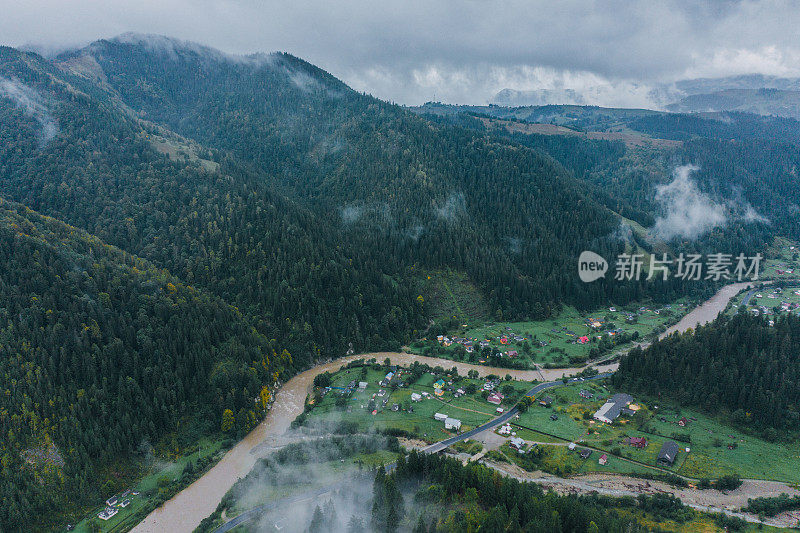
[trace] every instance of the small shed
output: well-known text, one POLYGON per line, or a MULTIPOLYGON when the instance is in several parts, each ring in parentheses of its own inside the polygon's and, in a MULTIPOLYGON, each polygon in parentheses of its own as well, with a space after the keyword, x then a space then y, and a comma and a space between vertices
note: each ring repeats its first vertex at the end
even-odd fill
POLYGON ((445 421, 448 417, 448 415, 440 413, 435 413, 434 415, 434 419, 438 421, 445 421))

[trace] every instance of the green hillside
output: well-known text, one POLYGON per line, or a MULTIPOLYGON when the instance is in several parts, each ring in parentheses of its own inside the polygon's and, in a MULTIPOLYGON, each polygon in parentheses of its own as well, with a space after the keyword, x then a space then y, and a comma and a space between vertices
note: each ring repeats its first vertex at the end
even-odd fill
POLYGON ((8 531, 32 525, 22 520, 39 515, 43 525, 61 514, 107 498, 105 482, 110 477, 112 489, 118 480, 113 473, 126 471, 128 458, 145 443, 156 444, 189 417, 206 432, 217 428, 224 408, 237 414, 235 431, 245 432, 261 418, 261 407, 252 405, 264 386, 272 386, 290 360, 278 345, 257 333, 236 309, 136 257, 108 245, 82 231, 36 213, 20 205, 0 200, 0 391, 0 422, 2 470, 0 477, 0 524, 8 531))

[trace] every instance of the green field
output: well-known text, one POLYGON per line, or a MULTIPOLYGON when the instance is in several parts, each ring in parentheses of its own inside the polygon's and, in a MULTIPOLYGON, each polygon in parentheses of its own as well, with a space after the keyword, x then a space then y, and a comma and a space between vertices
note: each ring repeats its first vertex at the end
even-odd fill
MULTIPOLYGON (((661 331, 684 315, 691 306, 687 300, 682 299, 670 305, 654 305, 632 304, 618 307, 612 306, 589 313, 582 313, 571 307, 565 307, 557 317, 543 321, 472 323, 468 322, 449 332, 447 336, 471 339, 473 343, 488 342, 490 348, 499 350, 503 354, 500 364, 529 368, 535 363, 555 367, 563 367, 579 364, 589 359, 591 349, 599 349, 605 356, 633 343, 625 341, 617 346, 611 346, 627 335, 638 334, 639 338, 661 331), (517 351, 517 356, 512 358, 507 355, 509 351, 517 351), (588 342, 581 343, 580 337, 588 337, 588 342)), ((464 353, 460 345, 445 346, 435 338, 431 337, 411 344, 408 349, 413 353, 467 361, 479 364, 493 364, 498 362, 485 359, 477 348, 473 353, 464 353)))
POLYGON ((776 237, 772 244, 764 254, 765 258, 762 271, 760 275, 760 279, 789 279, 800 278, 800 249, 796 243, 781 237, 776 237))
POLYGON ((599 452, 595 452, 589 460, 572 467, 581 472, 601 471, 630 472, 663 470, 693 478, 716 478, 722 475, 735 473, 744 478, 769 479, 795 483, 800 482, 800 445, 771 443, 742 433, 715 419, 694 410, 681 408, 643 398, 635 398, 635 404, 640 408, 632 418, 620 417, 612 426, 583 417, 595 412, 612 393, 601 384, 588 382, 544 392, 555 399, 552 408, 544 408, 536 404, 516 421, 519 426, 577 443, 609 454, 609 463, 605 467, 598 465, 599 452), (668 440, 676 440, 682 447, 674 466, 667 468, 656 466, 656 458, 662 444, 668 440), (623 443, 625 437, 646 437, 649 443, 645 449, 637 449, 623 443), (686 444, 673 438, 673 433, 688 435, 692 442, 686 444), (586 400, 577 395, 582 388, 595 394, 593 399, 586 400), (688 420, 688 426, 680 427, 677 422, 684 417, 688 420), (555 422, 549 418, 554 412, 559 416, 555 422), (612 457, 612 451, 616 451, 621 457, 612 457))
POLYGON ((130 490, 140 494, 127 496, 131 503, 126 508, 119 508, 119 512, 107 521, 101 520, 96 516, 107 507, 104 503, 93 510, 81 521, 75 526, 75 531, 80 532, 100 531, 107 532, 127 531, 143 518, 142 513, 151 509, 153 504, 171 493, 180 479, 188 463, 197 464, 199 459, 215 461, 220 458, 223 451, 223 439, 211 439, 203 438, 198 443, 198 447, 195 452, 182 456, 172 461, 158 461, 149 469, 149 473, 140 479, 130 490))
MULTIPOLYGON (((574 442, 594 452, 584 461, 563 446, 540 444, 553 452, 543 467, 567 473, 610 472, 624 473, 669 472, 697 479, 705 477, 714 478, 734 473, 744 478, 769 479, 800 484, 800 447, 796 444, 775 444, 744 434, 716 419, 691 409, 685 409, 644 398, 635 398, 636 414, 630 418, 622 416, 612 426, 593 420, 591 416, 613 392, 601 381, 588 381, 544 391, 539 397, 550 396, 554 400, 551 407, 545 408, 536 403, 512 423, 517 435, 529 442, 560 444, 574 442), (663 443, 670 440, 677 441, 682 448, 674 465, 666 468, 656 464, 657 455, 663 443), (626 437, 645 437, 649 444, 641 450, 625 444, 626 437), (597 461, 603 452, 609 455, 608 465, 602 466, 597 461), (594 398, 584 399, 579 394, 582 389, 591 392, 594 398), (684 428, 677 424, 682 417, 689 421, 684 428), (679 440, 685 436, 690 442, 679 440)), ((472 382, 479 392, 455 398, 453 392, 445 392, 441 398, 434 398, 434 382, 441 378, 426 372, 415 382, 394 390, 378 386, 387 370, 379 365, 366 366, 367 390, 353 392, 344 405, 338 401, 339 389, 333 388, 309 411, 308 422, 350 420, 362 431, 373 428, 402 430, 427 442, 439 441, 455 433, 433 418, 434 413, 442 413, 462 421, 461 432, 486 422, 496 416, 495 407, 482 397, 480 391, 484 381, 459 378, 453 381, 453 389, 464 388, 472 382), (428 392, 432 398, 413 403, 409 397, 414 393, 428 392), (367 405, 372 398, 380 400, 374 415, 367 405), (397 412, 390 409, 395 403, 401 407, 397 412), (383 389, 385 396, 376 396, 383 389)), ((362 368, 351 368, 334 374, 331 387, 344 387, 352 380, 361 381, 362 368)), ((532 387, 532 383, 501 380, 498 388, 511 387, 516 393, 508 397, 517 397, 532 387)), ((503 408, 508 408, 514 401, 507 401, 503 408)))
MULTIPOLYGON (((429 442, 434 442, 448 437, 455 433, 444 429, 443 423, 434 419, 433 414, 440 413, 462 420, 461 432, 484 423, 497 416, 495 405, 488 403, 479 393, 486 380, 473 380, 460 377, 455 380, 444 379, 448 382, 452 381, 453 392, 447 391, 440 397, 435 397, 434 382, 441 378, 426 372, 416 382, 394 389, 380 387, 379 382, 386 375, 387 370, 377 365, 367 367, 366 377, 362 379, 362 368, 345 369, 334 374, 330 385, 331 389, 313 408, 308 415, 308 423, 312 424, 316 421, 335 421, 344 420, 355 422, 359 430, 364 431, 372 428, 401 430, 429 442), (337 399, 341 397, 341 391, 338 387, 344 388, 351 380, 368 382, 368 387, 364 391, 356 390, 346 399, 346 405, 337 405, 337 399), (456 398, 454 393, 459 388, 466 388, 471 382, 479 392, 466 394, 456 398), (418 402, 411 401, 412 393, 428 393, 431 397, 418 402), (377 413, 373 414, 368 408, 371 399, 378 400, 377 413), (390 409, 395 404, 399 404, 400 408, 397 412, 390 409), (385 396, 377 396, 383 390, 385 396)), ((532 387, 533 383, 501 380, 498 389, 511 388, 516 392, 507 397, 504 408, 508 408, 515 403, 514 398, 518 398, 532 387)))
MULTIPOLYGON (((791 313, 796 314, 800 314, 800 282, 797 286, 773 287, 769 285, 756 289, 749 301, 747 307, 749 312, 756 310, 760 313, 766 314, 772 318, 779 315, 791 313)), ((745 297, 751 291, 744 291, 733 299, 727 311, 730 315, 739 312, 745 297)))

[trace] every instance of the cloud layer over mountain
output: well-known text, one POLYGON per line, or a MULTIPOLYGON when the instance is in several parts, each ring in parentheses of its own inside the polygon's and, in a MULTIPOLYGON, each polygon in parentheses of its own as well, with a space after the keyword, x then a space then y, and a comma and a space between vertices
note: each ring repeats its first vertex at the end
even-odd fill
POLYGON ((416 104, 433 99, 455 103, 484 104, 505 88, 517 91, 573 91, 589 104, 641 106, 651 103, 648 91, 659 83, 697 77, 715 77, 754 72, 782 76, 800 76, 800 46, 795 29, 800 25, 800 12, 792 2, 778 0, 682 2, 674 1, 635 3, 610 0, 589 3, 579 0, 566 0, 556 3, 538 0, 425 2, 418 0, 385 2, 377 10, 371 2, 348 0, 334 4, 317 0, 301 3, 266 3, 249 0, 208 1, 170 0, 131 2, 88 0, 82 2, 42 0, 22 3, 0 0, 0 44, 19 46, 30 42, 52 50, 130 31, 164 34, 203 43, 234 53, 286 50, 319 65, 358 89, 401 103, 416 104))

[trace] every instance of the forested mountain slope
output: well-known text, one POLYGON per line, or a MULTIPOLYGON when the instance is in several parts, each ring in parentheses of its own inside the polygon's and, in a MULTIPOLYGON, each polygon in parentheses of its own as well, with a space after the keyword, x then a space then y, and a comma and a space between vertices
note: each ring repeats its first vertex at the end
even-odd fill
MULTIPOLYGON (((209 49, 151 36, 127 36, 97 43, 59 60, 76 72, 86 71, 88 64, 103 75, 101 85, 138 113, 187 137, 235 156, 299 203, 317 210, 319 216, 344 233, 346 239, 365 243, 384 263, 464 270, 487 292, 495 308, 510 316, 542 316, 566 298, 584 306, 597 301, 598 296, 577 285, 566 267, 589 242, 610 252, 620 245, 608 237, 618 223, 609 212, 583 193, 581 187, 548 158, 460 128, 433 125, 396 106, 355 92, 319 69, 289 55, 230 57, 209 49)), ((594 293, 610 291, 593 287, 594 293)))
POLYGON ((616 386, 651 395, 663 395, 687 405, 693 405, 715 413, 725 413, 737 424, 762 433, 772 441, 782 432, 797 433, 800 413, 800 318, 793 315, 776 318, 772 328, 764 316, 756 317, 743 311, 731 318, 720 317, 712 323, 681 335, 675 334, 659 341, 644 350, 637 348, 621 361, 619 369, 613 379, 616 386))
POLYGON ((0 458, 0 528, 8 531, 33 527, 33 517, 53 519, 56 511, 102 500, 100 471, 107 465, 119 465, 127 455, 146 442, 156 443, 188 416, 207 427, 217 427, 224 408, 237 413, 238 430, 247 431, 260 419, 263 406, 252 404, 265 386, 271 386, 291 361, 279 345, 256 332, 235 308, 181 281, 143 260, 109 246, 82 231, 36 213, 20 205, 0 200, 0 392, 0 458))
MULTIPOLYGON (((493 310, 506 316, 544 316, 566 301, 586 308, 612 297, 621 301, 641 294, 641 286, 583 285, 574 277, 574 262, 580 251, 589 247, 611 257, 625 246, 612 236, 618 224, 613 214, 582 192, 580 186, 547 156, 459 128, 433 125, 399 108, 354 92, 316 68, 288 55, 233 58, 187 43, 124 40, 102 41, 58 60, 68 73, 33 55, 4 50, 4 74, 47 94, 60 132, 44 146, 31 135, 25 152, 14 138, 0 178, 6 196, 90 230, 107 241, 156 262, 186 280, 209 289, 258 319, 271 337, 288 336, 304 348, 296 351, 299 361, 308 361, 314 353, 339 354, 352 343, 355 349, 384 348, 403 341, 422 324, 423 310, 411 290, 415 267, 464 270, 488 296, 493 310), (171 129, 199 144, 200 157, 219 167, 180 157, 166 158, 153 150, 153 138, 171 129)), ((4 135, 18 135, 26 114, 12 108, 18 119, 4 135)))
POLYGON ((89 231, 109 243, 153 261, 188 282, 218 294, 253 319, 261 333, 293 345, 299 367, 308 365, 321 351, 326 355, 342 354, 352 342, 355 349, 386 348, 404 340, 421 322, 421 309, 407 283, 401 283, 405 270, 380 262, 357 243, 348 242, 310 211, 272 190, 263 177, 223 154, 204 151, 203 158, 212 158, 217 167, 179 157, 168 158, 154 149, 154 137, 164 131, 128 116, 111 100, 91 96, 101 91, 86 80, 58 72, 40 57, 3 48, 0 52, 1 74, 41 99, 58 127, 58 134, 43 145, 35 118, 9 100, 0 98, 3 116, 0 124, 0 189, 7 197, 89 231))
POLYGON ((657 219, 694 202, 724 211, 726 222, 695 238, 674 239, 670 244, 674 251, 758 250, 776 233, 795 239, 800 235, 800 178, 797 171, 800 160, 800 122, 790 119, 735 113, 693 115, 571 106, 545 106, 538 108, 504 108, 496 106, 478 108, 428 104, 414 110, 434 121, 452 123, 501 137, 550 155, 571 174, 585 183, 585 192, 610 209, 652 230, 657 219), (623 142, 586 137, 579 133, 586 132, 628 132, 649 139, 667 138, 677 141, 675 145, 626 146, 623 142), (668 196, 659 193, 675 180, 674 170, 681 165, 693 165, 689 183, 673 186, 668 196), (541 134, 534 126, 547 126, 551 123, 570 126, 575 135, 541 134), (539 120, 548 124, 533 124, 529 122, 539 120))

